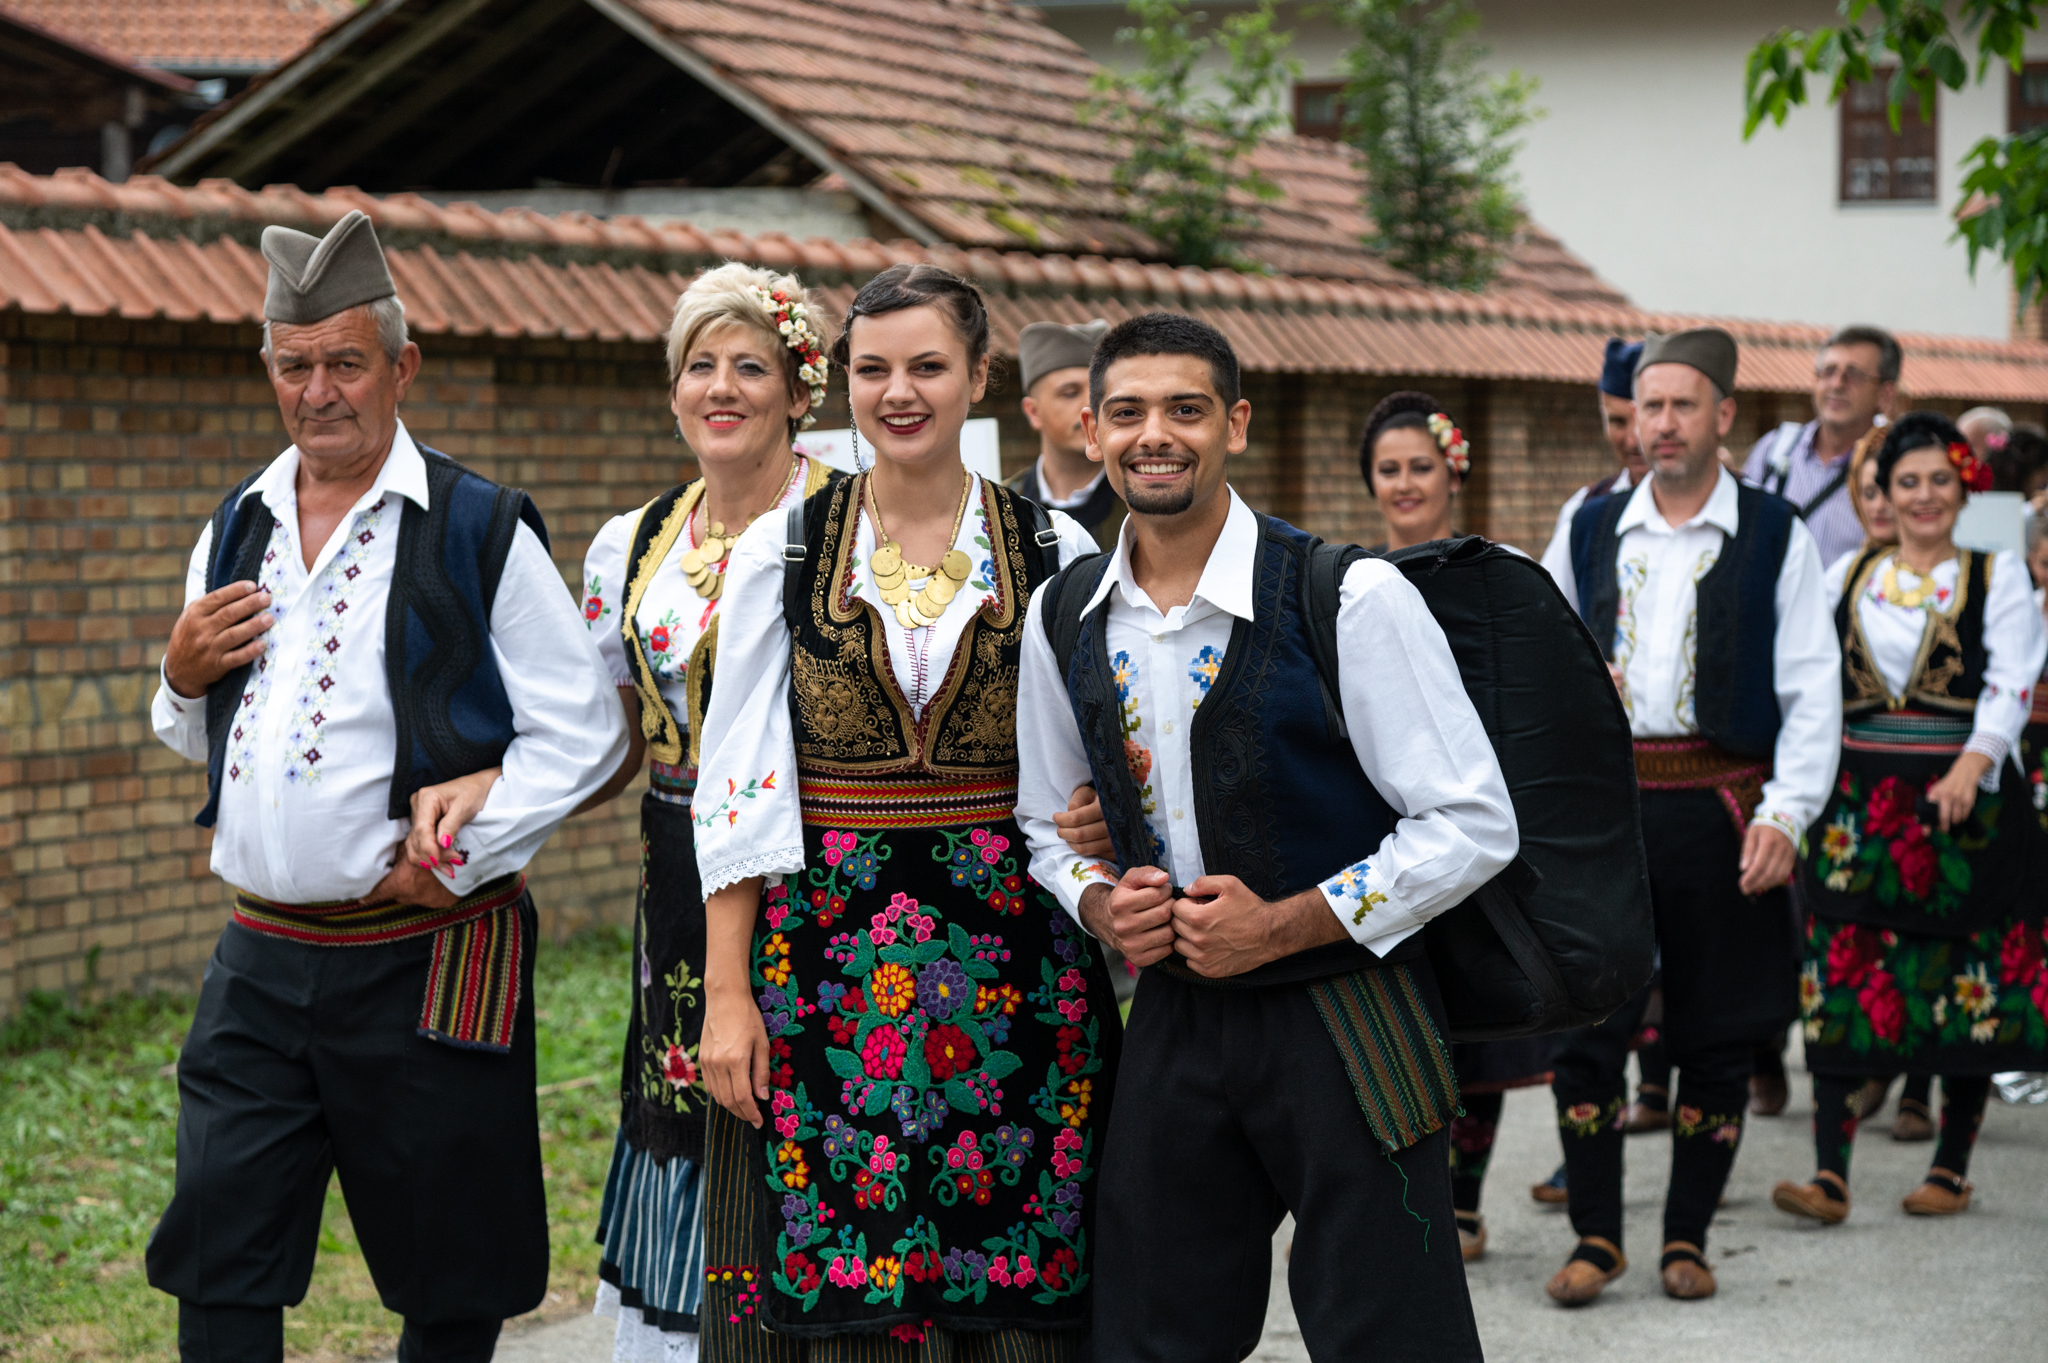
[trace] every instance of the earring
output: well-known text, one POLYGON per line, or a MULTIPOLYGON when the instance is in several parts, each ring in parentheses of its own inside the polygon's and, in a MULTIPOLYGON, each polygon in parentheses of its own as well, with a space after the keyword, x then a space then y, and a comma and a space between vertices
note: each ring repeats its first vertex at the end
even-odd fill
POLYGON ((866 467, 862 460, 857 422, 852 422, 850 426, 850 430, 852 442, 852 451, 857 473, 866 473, 866 467))
POLYGON ((674 424, 672 432, 672 437, 677 443, 681 443, 684 438, 680 425, 680 421, 678 417, 674 424))

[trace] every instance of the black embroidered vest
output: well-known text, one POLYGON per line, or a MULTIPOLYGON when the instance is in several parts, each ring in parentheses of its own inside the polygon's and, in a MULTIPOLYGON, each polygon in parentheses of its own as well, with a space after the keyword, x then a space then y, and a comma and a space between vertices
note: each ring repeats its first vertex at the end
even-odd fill
POLYGON ((804 518, 807 554, 783 605, 792 634, 791 707, 797 757, 801 770, 836 774, 917 772, 962 777, 1017 771, 1016 714, 1020 645, 1030 594, 1048 573, 1026 544, 1018 494, 983 478, 981 487, 989 503, 993 595, 969 624, 919 721, 890 674, 883 623, 869 604, 853 594, 856 566, 851 561, 867 474, 829 485, 808 501, 804 518))
POLYGON ((1927 611, 1921 646, 1903 696, 1894 697, 1873 658, 1856 606, 1878 564, 1894 550, 1889 546, 1867 546, 1852 566, 1834 616, 1842 648, 1842 679, 1845 716, 1910 706, 1946 713, 1972 714, 1982 689, 1989 654, 1984 642, 1984 618, 1989 589, 1992 555, 1959 548, 1956 598, 1945 611, 1927 611))
MULTIPOLYGON (((403 500, 386 622, 385 670, 398 733, 387 817, 407 818, 415 791, 499 764, 515 734, 513 709, 489 647, 490 614, 511 542, 522 520, 547 547, 548 535, 539 513, 523 491, 493 484, 440 453, 422 446, 431 511, 403 500)), ((258 580, 275 518, 261 498, 243 496, 261 472, 232 489, 214 512, 208 592, 234 581, 258 580)), ((216 818, 233 715, 245 697, 252 666, 245 665, 215 682, 207 691, 208 800, 194 822, 211 828, 216 818)))
MULTIPOLYGON (((1253 621, 1235 620, 1223 661, 1189 728, 1197 832, 1206 871, 1236 876, 1263 899, 1276 900, 1303 891, 1373 854, 1398 819, 1365 775, 1316 666, 1306 596, 1306 561, 1313 537, 1279 520, 1262 516, 1254 576, 1253 621)), ((1127 758, 1104 605, 1084 620, 1065 678, 1119 865, 1162 865, 1159 844, 1145 821, 1137 782, 1127 758)), ((1249 987, 1314 979, 1383 964, 1381 956, 1346 940, 1317 947, 1220 981, 1177 970, 1189 981, 1225 987, 1249 987)), ((1059 598, 1077 605, 1092 595, 1092 583, 1075 582, 1059 598)), ((1106 555, 1075 567, 1098 580, 1112 560, 1106 555)), ((1344 658, 1340 665, 1370 669, 1371 658, 1344 658)))
MULTIPOLYGON (((1796 516, 1790 502, 1742 483, 1737 485, 1738 533, 1727 538, 1715 563, 1696 583, 1695 716, 1700 734, 1727 751, 1746 757, 1771 759, 1782 717, 1775 687, 1776 587, 1796 516)), ((1604 655, 1612 661, 1619 596, 1616 569, 1620 548, 1617 525, 1635 491, 1590 496, 1573 518, 1569 539, 1581 617, 1604 655)))

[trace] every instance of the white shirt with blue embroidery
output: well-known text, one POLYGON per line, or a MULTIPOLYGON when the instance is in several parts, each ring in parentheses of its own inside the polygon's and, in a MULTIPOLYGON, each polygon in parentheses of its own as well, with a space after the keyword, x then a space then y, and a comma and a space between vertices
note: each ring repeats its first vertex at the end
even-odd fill
MULTIPOLYGON (((428 508, 426 461, 401 423, 377 477, 306 566, 299 537, 296 445, 281 454, 243 495, 262 500, 273 521, 259 584, 271 593, 274 622, 232 718, 210 858, 211 870, 232 886, 273 902, 303 904, 352 900, 367 895, 390 868, 412 824, 387 816, 397 728, 385 668, 386 613, 404 501, 428 508)), ((468 861, 444 881, 459 895, 524 866, 558 825, 615 772, 627 749, 623 712, 560 574, 531 528, 516 527, 489 621, 489 646, 514 714, 515 734, 485 805, 456 839, 468 861)), ((153 731, 188 760, 207 761, 206 699, 181 697, 162 681, 153 702, 153 731)), ((185 602, 205 596, 213 529, 203 528, 188 564, 185 602)))
MULTIPOLYGON (((1463 686, 1447 641, 1416 590, 1386 561, 1368 558, 1350 566, 1341 584, 1337 631, 1340 703, 1358 763, 1399 820, 1370 856, 1349 865, 1332 864, 1320 890, 1352 938, 1383 955, 1506 867, 1520 847, 1517 824, 1496 756, 1463 686)), ((1107 641, 1122 712, 1125 759, 1138 786, 1146 823, 1176 884, 1186 886, 1206 873, 1197 828, 1190 740, 1192 723, 1221 667, 1236 619, 1254 619, 1253 580, 1259 544, 1258 517, 1232 490, 1229 514, 1188 604, 1162 612, 1136 582, 1130 565, 1131 525, 1122 528, 1110 567, 1083 614, 1107 607, 1107 641)), ((1022 646, 1018 727, 1020 762, 1019 823, 1031 845, 1033 878, 1054 891, 1078 922, 1081 893, 1091 883, 1116 883, 1121 868, 1074 854, 1053 823, 1075 787, 1091 782, 1088 754, 1044 630, 1042 591, 1035 596, 1022 646)))

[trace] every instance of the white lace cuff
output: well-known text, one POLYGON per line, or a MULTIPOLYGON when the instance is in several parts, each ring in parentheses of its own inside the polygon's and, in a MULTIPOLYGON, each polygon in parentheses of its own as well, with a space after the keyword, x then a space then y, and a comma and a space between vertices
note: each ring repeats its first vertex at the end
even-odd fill
POLYGON ((1979 782, 1979 790, 1988 793, 1997 793, 2000 782, 2000 770, 2010 748, 2009 740, 2001 734, 1979 730, 1973 732, 1964 747, 1965 751, 1981 754, 1991 760, 1991 765, 1979 782))
POLYGON ((718 891, 752 877, 774 878, 793 875, 801 871, 805 863, 805 852, 802 844, 791 847, 776 849, 715 867, 700 867, 700 873, 703 896, 707 899, 718 891))

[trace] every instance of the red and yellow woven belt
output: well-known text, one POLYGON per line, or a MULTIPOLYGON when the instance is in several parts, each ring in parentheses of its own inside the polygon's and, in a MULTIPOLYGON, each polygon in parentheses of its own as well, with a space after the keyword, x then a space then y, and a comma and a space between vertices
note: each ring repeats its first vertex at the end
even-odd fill
POLYGON ((971 780, 937 778, 921 774, 885 774, 868 777, 847 777, 804 770, 799 773, 802 818, 805 824, 848 829, 887 829, 955 826, 1013 818, 1019 786, 1014 771, 971 780))
POLYGON ((1633 745, 1639 788, 1646 791, 1687 790, 1711 790, 1721 798, 1740 836, 1746 830, 1760 802, 1763 787, 1772 775, 1772 763, 1731 753, 1702 737, 1638 739, 1633 745))
POLYGON ((524 925, 517 908, 525 890, 525 876, 515 873, 491 882, 447 908, 428 908, 389 901, 345 901, 304 905, 280 904, 237 890, 232 919, 249 930, 313 945, 340 947, 382 944, 432 934, 434 939, 418 1035, 457 1047, 503 1053, 510 1050, 519 1005, 526 945, 524 925))

